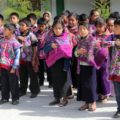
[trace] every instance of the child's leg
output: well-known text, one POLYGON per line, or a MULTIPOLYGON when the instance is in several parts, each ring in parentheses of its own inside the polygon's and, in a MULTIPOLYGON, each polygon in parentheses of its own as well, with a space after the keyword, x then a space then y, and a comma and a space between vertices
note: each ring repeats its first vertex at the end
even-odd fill
POLYGON ((44 67, 44 60, 39 60, 40 65, 39 66, 39 73, 38 71, 39 75, 39 84, 40 86, 44 85, 44 78, 45 80, 44 75, 44 70, 45 72, 44 67))
POLYGON ((105 61, 101 68, 97 71, 97 75, 98 89, 98 93, 104 96, 106 96, 110 94, 110 81, 108 79, 108 72, 107 61, 105 61))
POLYGON ((32 64, 33 63, 29 62, 27 64, 27 68, 30 78, 30 89, 32 94, 37 95, 39 93, 40 89, 39 90, 39 85, 37 77, 37 75, 33 69, 32 64))
POLYGON ((114 82, 114 87, 116 96, 117 106, 117 108, 118 106, 117 111, 120 111, 120 82, 114 82))
POLYGON ((20 100, 19 99, 19 89, 18 78, 16 74, 17 73, 11 74, 9 72, 9 78, 10 88, 12 96, 12 101, 20 100))
POLYGON ((19 71, 20 77, 20 94, 26 94, 28 85, 28 78, 27 65, 25 64, 21 65, 20 65, 19 71))
POLYGON ((2 90, 2 100, 9 100, 9 91, 10 91, 8 77, 8 71, 4 69, 1 69, 1 74, 2 74, 1 78, 2 90))

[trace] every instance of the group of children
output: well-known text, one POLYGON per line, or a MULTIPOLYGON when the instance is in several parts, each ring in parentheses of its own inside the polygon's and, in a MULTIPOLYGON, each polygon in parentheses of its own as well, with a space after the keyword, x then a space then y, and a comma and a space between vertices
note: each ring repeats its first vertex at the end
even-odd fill
POLYGON ((102 18, 99 9, 92 9, 89 16, 85 14, 78 15, 67 10, 60 15, 55 17, 52 24, 52 17, 50 12, 45 12, 41 18, 37 19, 36 15, 32 13, 26 16, 26 18, 19 20, 19 15, 16 13, 11 13, 9 19, 10 21, 4 25, 4 19, 2 15, 0 15, 0 71, 1 75, 0 79, 1 83, 1 97, 0 105, 9 101, 10 93, 11 91, 12 99, 12 104, 15 105, 19 103, 19 97, 20 97, 26 94, 28 86, 28 80, 30 80, 29 88, 31 92, 31 98, 37 97, 40 91, 40 86, 44 84, 44 74, 46 71, 47 77, 49 83, 49 87, 53 87, 53 93, 55 99, 48 105, 54 105, 59 104, 60 107, 66 106, 68 103, 68 99, 74 98, 73 88, 77 88, 77 100, 86 102, 79 109, 81 112, 82 110, 95 111, 96 109, 96 101, 102 102, 102 103, 106 102, 112 94, 113 88, 113 83, 115 89, 116 99, 118 107, 117 111, 113 117, 120 117, 120 63, 120 16, 119 12, 112 12, 106 21, 102 18), (112 80, 113 82, 109 81, 112 80))

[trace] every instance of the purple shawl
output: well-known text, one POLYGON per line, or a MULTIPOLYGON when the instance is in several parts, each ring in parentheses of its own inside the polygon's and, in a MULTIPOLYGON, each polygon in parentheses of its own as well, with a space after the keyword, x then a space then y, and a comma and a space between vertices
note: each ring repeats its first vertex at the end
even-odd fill
POLYGON ((53 49, 48 53, 46 60, 46 64, 47 62, 48 67, 50 67, 58 60, 62 58, 71 58, 72 56, 72 46, 70 42, 70 38, 68 33, 63 33, 62 35, 58 37, 53 35, 48 38, 47 42, 51 43, 55 43, 59 46, 57 47, 59 48, 53 49))

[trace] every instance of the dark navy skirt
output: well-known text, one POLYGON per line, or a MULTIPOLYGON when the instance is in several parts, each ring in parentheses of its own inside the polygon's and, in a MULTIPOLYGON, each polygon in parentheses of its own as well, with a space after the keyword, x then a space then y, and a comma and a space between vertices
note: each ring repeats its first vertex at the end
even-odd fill
POLYGON ((78 85, 77 100, 80 101, 85 101, 87 103, 91 103, 95 102, 98 98, 97 91, 97 86, 96 73, 96 69, 92 66, 84 66, 80 65, 80 73, 77 77, 78 81, 78 85))

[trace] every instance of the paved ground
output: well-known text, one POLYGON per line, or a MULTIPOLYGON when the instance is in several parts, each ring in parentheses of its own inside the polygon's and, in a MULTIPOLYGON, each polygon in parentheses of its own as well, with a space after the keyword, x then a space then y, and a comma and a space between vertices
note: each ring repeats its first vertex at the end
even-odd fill
POLYGON ((112 116, 114 113, 116 109, 116 103, 114 99, 115 98, 111 98, 109 102, 106 104, 104 104, 98 103, 96 112, 89 112, 87 111, 81 112, 77 110, 78 108, 82 103, 83 102, 78 102, 74 99, 69 101, 69 105, 63 108, 60 108, 57 106, 52 107, 48 105, 51 100, 53 100, 52 91, 52 89, 48 89, 47 87, 42 87, 41 90, 42 88, 41 92, 38 97, 33 99, 29 98, 29 93, 25 96, 20 99, 20 103, 18 106, 14 106, 9 103, 2 105, 0 105, 0 120, 62 120, 74 120, 72 119, 79 120, 113 120, 112 116))

